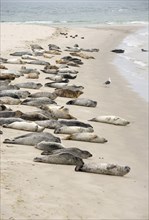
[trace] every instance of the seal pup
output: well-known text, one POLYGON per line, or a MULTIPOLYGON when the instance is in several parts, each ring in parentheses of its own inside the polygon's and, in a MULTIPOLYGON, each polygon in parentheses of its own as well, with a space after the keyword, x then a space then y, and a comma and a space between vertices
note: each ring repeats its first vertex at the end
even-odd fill
POLYGON ((78 148, 70 147, 72 148, 63 148, 55 150, 50 151, 52 152, 46 151, 44 151, 40 154, 43 155, 57 154, 60 153, 71 153, 73 155, 82 159, 86 159, 93 156, 92 155, 90 152, 82 150, 78 148))
POLYGON ((77 99, 68 101, 66 104, 69 105, 76 105, 88 107, 96 107, 97 103, 98 102, 89 99, 83 98, 79 98, 77 99))
POLYGON ((21 88, 37 89, 39 89, 43 86, 42 85, 41 83, 29 82, 25 82, 23 83, 14 84, 18 87, 21 88))
POLYGON ((104 163, 96 164, 91 163, 89 164, 84 164, 80 166, 76 166, 75 169, 75 171, 79 171, 84 172, 100 174, 110 175, 119 176, 123 176, 130 172, 130 167, 128 166, 123 166, 115 164, 104 163))
POLYGON ((130 124, 130 122, 118 116, 98 116, 89 120, 90 121, 98 122, 111 124, 116 125, 126 126, 126 125, 130 124))
POLYGON ((46 132, 32 132, 34 133, 30 133, 16 137, 12 139, 6 139, 2 142, 5 143, 15 144, 28 145, 34 146, 36 145, 42 141, 45 140, 43 141, 48 141, 59 142, 59 143, 61 142, 60 138, 55 136, 50 133, 46 132))
POLYGON ((63 127, 56 128, 54 131, 54 133, 59 134, 72 134, 77 133, 90 132, 94 132, 93 128, 90 127, 86 128, 75 126, 61 126, 63 127))
POLYGON ((75 165, 80 166, 78 165, 82 166, 83 164, 83 160, 80 158, 73 155, 69 153, 60 153, 56 154, 50 155, 43 157, 40 158, 40 157, 33 158, 35 159, 32 161, 37 162, 47 163, 54 164, 69 165, 75 165))
POLYGON ((42 141, 36 145, 35 144, 35 148, 36 148, 45 152, 53 152, 51 151, 61 149, 65 148, 64 145, 61 144, 61 143, 49 141, 42 141))
POLYGON ((65 140, 69 140, 82 141, 87 142, 100 143, 104 143, 108 141, 105 139, 105 138, 97 136, 96 134, 92 133, 85 132, 83 133, 76 133, 69 135, 63 139, 65 140))
POLYGON ((10 124, 4 124, 3 127, 7 128, 11 128, 15 129, 28 131, 39 132, 43 131, 45 128, 40 126, 34 122, 30 122, 24 121, 22 122, 14 122, 10 124))

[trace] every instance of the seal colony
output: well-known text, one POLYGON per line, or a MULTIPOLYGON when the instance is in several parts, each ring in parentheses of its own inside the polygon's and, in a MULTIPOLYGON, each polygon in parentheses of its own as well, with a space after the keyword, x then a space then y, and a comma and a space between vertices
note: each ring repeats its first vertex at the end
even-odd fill
MULTIPOLYGON (((87 97, 85 98, 84 86, 72 84, 71 81, 76 79, 79 74, 79 69, 85 63, 80 58, 91 61, 97 58, 86 53, 96 53, 100 50, 96 48, 81 48, 77 43, 73 46, 67 46, 64 52, 69 54, 55 59, 55 65, 51 65, 49 61, 45 61, 57 56, 61 56, 63 52, 62 48, 54 44, 47 45, 48 49, 38 44, 30 44, 30 51, 17 51, 10 54, 14 58, 1 58, 0 66, 2 70, 0 77, 0 82, 3 87, 0 91, 0 124, 3 128, 3 132, 0 130, 1 136, 8 128, 21 130, 31 132, 11 138, 7 138, 2 142, 5 144, 13 144, 34 146, 37 150, 42 150, 43 157, 35 157, 33 161, 43 163, 67 165, 76 165, 75 171, 78 171, 118 176, 123 176, 129 173, 130 169, 128 166, 124 166, 111 164, 88 164, 84 163, 83 159, 87 159, 93 156, 89 151, 80 149, 75 147, 65 147, 61 142, 65 140, 79 141, 95 143, 105 143, 109 141, 105 138, 99 136, 97 132, 95 133, 92 125, 81 121, 77 118, 77 113, 73 115, 69 113, 69 109, 64 106, 60 106, 58 102, 58 98, 66 99, 65 103, 67 106, 72 105, 76 105, 77 111, 82 107, 87 109, 89 107, 96 108, 98 102, 87 97), (32 112, 16 111, 12 110, 14 105, 29 106, 36 108, 38 110, 32 112), (22 65, 19 70, 9 70, 9 64, 14 65, 22 65), (43 132, 46 129, 54 129, 53 133, 58 134, 63 134, 62 138, 56 136, 50 132, 43 132), (40 77, 45 75, 45 80, 49 80, 44 85, 40 83, 40 77), (16 79, 22 77, 19 83, 15 83, 16 79), (4 105, 12 105, 12 109, 4 105), (32 68, 31 65, 38 66, 32 68), (40 66, 45 66, 41 70, 40 66), (40 91, 43 87, 45 91, 40 91), (35 92, 31 92, 34 90, 40 90, 35 92), (84 98, 80 98, 83 94, 84 98)), ((90 121, 106 123, 125 126, 131 123, 121 117, 113 116, 98 116, 90 120, 86 119, 90 121)))

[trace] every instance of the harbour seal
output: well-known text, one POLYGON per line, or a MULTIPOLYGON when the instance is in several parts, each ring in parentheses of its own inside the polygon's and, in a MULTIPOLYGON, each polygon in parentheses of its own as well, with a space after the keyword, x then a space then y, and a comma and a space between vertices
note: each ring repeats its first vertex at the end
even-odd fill
POLYGON ((49 83, 45 83, 44 85, 45 87, 58 88, 58 89, 63 88, 63 87, 68 85, 68 83, 62 82, 51 82, 49 83))
POLYGON ((40 72, 36 69, 31 68, 27 68, 24 66, 23 65, 19 71, 20 73, 24 74, 35 73, 40 74, 40 72))
POLYGON ((20 104, 21 100, 20 102, 20 99, 13 98, 8 96, 3 96, 5 97, 1 97, 0 100, 0 104, 5 104, 12 105, 16 105, 20 104))
POLYGON ((19 98, 23 98, 23 99, 29 96, 30 94, 30 92, 29 91, 25 91, 17 89, 10 89, 8 90, 0 91, 0 94, 3 94, 8 96, 13 93, 14 94, 18 96, 19 98))
POLYGON ((55 90, 55 94, 60 97, 73 98, 78 98, 82 93, 83 95, 83 92, 79 90, 77 91, 78 90, 74 91, 71 89, 65 88, 63 89, 57 89, 55 90))
POLYGON ((79 171, 91 173, 101 174, 110 175, 119 176, 123 176, 130 172, 130 167, 126 166, 121 166, 121 165, 105 163, 100 163, 102 164, 84 164, 81 166, 77 166, 75 167, 75 171, 79 171))
POLYGON ((14 122, 10 124, 4 124, 3 127, 7 128, 11 128, 21 130, 36 132, 40 132, 44 130, 45 128, 40 126, 34 122, 30 122, 24 121, 22 122, 14 122))
POLYGON ((70 114, 69 113, 69 109, 64 107, 65 106, 60 106, 52 105, 50 106, 41 106, 41 109, 45 110, 51 113, 54 117, 58 119, 58 118, 67 119, 76 119, 75 117, 70 114))
POLYGON ((43 86, 42 85, 41 83, 30 82, 26 82, 25 83, 21 83, 15 84, 17 87, 22 88, 37 89, 39 89, 43 86))
POLYGON ((73 155, 82 159, 86 159, 93 156, 92 155, 90 152, 82 150, 78 148, 73 148, 73 147, 71 148, 63 148, 50 151, 44 151, 40 154, 43 155, 57 154, 60 153, 71 153, 73 155))
POLYGON ((65 146, 61 144, 61 143, 49 141, 42 141, 36 145, 35 148, 36 148, 43 151, 48 152, 52 152, 54 150, 63 149, 64 147, 65 146))
POLYGON ((88 107, 96 107, 97 103, 98 102, 89 99, 83 98, 79 98, 77 99, 68 101, 66 104, 69 105, 76 105, 88 107))
POLYGON ((58 153, 60 154, 47 155, 49 156, 41 157, 42 158, 38 157, 34 158, 34 162, 38 162, 47 163, 54 164, 69 165, 76 165, 80 166, 78 165, 82 166, 83 164, 83 160, 81 158, 77 157, 76 157, 73 155, 69 153, 58 153))
POLYGON ((56 126, 74 126, 85 127, 85 128, 89 127, 93 128, 90 124, 86 123, 76 120, 68 120, 58 119, 57 123, 59 124, 56 126))
POLYGON ((25 112, 27 113, 23 113, 21 116, 22 119, 32 121, 43 120, 47 120, 50 118, 48 117, 43 114, 41 113, 43 112, 25 112))
POLYGON ((111 124, 116 125, 126 126, 126 125, 130 124, 130 122, 118 116, 98 116, 98 117, 90 119, 89 121, 93 121, 98 122, 111 124))
POLYGON ((1 91, 6 92, 4 91, 9 90, 10 93, 10 90, 18 90, 20 89, 16 86, 11 84, 8 85, 0 85, 0 92, 3 92, 1 91))
POLYGON ((43 120, 37 121, 35 121, 37 124, 45 128, 53 129, 57 128, 55 127, 59 125, 58 122, 58 120, 52 119, 48 119, 50 120, 45 120, 41 121, 43 120))
POLYGON ((29 97, 35 98, 46 97, 52 99, 50 100, 55 100, 57 97, 57 95, 53 92, 54 93, 48 92, 36 92, 38 93, 30 94, 29 97))
POLYGON ((26 78, 33 79, 38 79, 39 78, 39 74, 34 72, 30 72, 32 73, 28 73, 28 76, 27 74, 26 78))
POLYGON ((17 144, 26 145, 30 145, 34 146, 38 144, 39 143, 44 140, 44 141, 48 141, 59 142, 59 143, 61 142, 60 138, 55 136, 50 133, 46 132, 32 132, 34 133, 30 133, 16 137, 12 139, 6 139, 2 142, 4 143, 17 144))
POLYGON ((19 56, 28 55, 32 55, 32 53, 27 51, 20 51, 18 52, 10 53, 11 56, 19 56))
POLYGON ((9 74, 11 73, 8 74, 0 73, 0 80, 13 80, 17 77, 16 76, 15 74, 9 74))
POLYGON ((75 133, 68 136, 64 138, 64 140, 68 140, 83 141, 87 142, 100 143, 104 143, 108 141, 105 139, 105 138, 97 136, 96 134, 92 133, 85 132, 83 133, 75 133))
POLYGON ((70 53, 70 55, 80 57, 86 59, 96 59, 92 56, 89 56, 83 53, 79 53, 74 52, 70 53))
POLYGON ((20 111, 19 110, 15 111, 10 111, 6 110, 8 111, 0 111, 0 118, 4 118, 15 117, 21 117, 22 114, 24 114, 20 111))
POLYGON ((0 118, 0 125, 13 123, 13 122, 17 121, 21 122, 19 121, 24 121, 24 120, 20 118, 11 117, 9 118, 0 118))
POLYGON ((52 100, 47 97, 41 97, 39 98, 34 98, 26 99, 20 103, 22 104, 20 105, 38 106, 37 107, 39 106, 51 104, 56 104, 54 105, 58 104, 56 102, 52 100))
POLYGON ((75 126, 61 126, 63 127, 56 128, 54 131, 54 133, 59 134, 72 134, 77 133, 90 132, 94 132, 93 128, 90 127, 86 128, 75 126))

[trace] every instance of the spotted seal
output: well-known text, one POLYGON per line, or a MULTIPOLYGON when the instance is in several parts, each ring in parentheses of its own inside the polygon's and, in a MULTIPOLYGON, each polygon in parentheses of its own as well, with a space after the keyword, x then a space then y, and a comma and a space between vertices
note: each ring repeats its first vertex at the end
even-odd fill
POLYGON ((96 164, 91 163, 89 164, 84 164, 80 166, 76 166, 75 169, 75 171, 79 171, 84 172, 100 174, 110 175, 119 176, 123 176, 130 172, 130 167, 128 166, 123 166, 115 164, 104 163, 96 164))
POLYGON ((88 121, 93 121, 98 122, 111 124, 116 125, 126 126, 126 125, 130 124, 130 122, 118 116, 100 116, 93 118, 88 121))

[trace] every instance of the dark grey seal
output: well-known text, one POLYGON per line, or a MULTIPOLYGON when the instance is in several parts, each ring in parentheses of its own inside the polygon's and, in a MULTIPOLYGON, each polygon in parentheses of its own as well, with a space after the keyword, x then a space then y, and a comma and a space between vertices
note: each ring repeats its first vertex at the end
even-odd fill
POLYGON ((63 149, 64 147, 61 143, 53 142, 51 142, 43 141, 39 143, 34 147, 40 150, 42 150, 46 152, 52 152, 54 150, 63 149))
POLYGON ((9 124, 10 124, 17 121, 19 122, 24 121, 24 120, 20 118, 11 117, 9 118, 0 118, 0 125, 9 124))
POLYGON ((26 145, 30 145, 34 146, 38 144, 39 143, 44 140, 44 141, 48 141, 59 142, 59 143, 61 142, 60 138, 55 136, 50 133, 46 132, 32 132, 34 133, 30 133, 16 137, 12 139, 6 139, 2 142, 5 143, 17 144, 26 145))
POLYGON ((40 162, 45 163, 56 164, 69 165, 73 165, 82 166, 84 164, 82 159, 78 157, 76 157, 73 155, 69 153, 58 153, 60 154, 47 155, 49 156, 41 157, 42 158, 38 157, 34 158, 34 162, 40 162))

